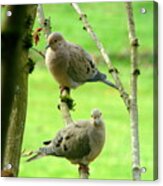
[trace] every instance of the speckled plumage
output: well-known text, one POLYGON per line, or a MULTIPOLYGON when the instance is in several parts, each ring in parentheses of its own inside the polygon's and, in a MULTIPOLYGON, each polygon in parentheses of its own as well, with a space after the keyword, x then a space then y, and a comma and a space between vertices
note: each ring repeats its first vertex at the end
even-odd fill
POLYGON ((30 161, 41 157, 50 155, 54 156, 63 157, 67 159, 72 163, 74 164, 87 165, 97 157, 101 151, 103 147, 105 140, 105 128, 104 123, 101 118, 101 113, 98 109, 94 109, 92 113, 92 119, 90 120, 83 120, 70 124, 58 132, 54 139, 44 142, 45 146, 40 148, 37 152, 36 150, 36 155, 33 156, 26 161, 30 161))
POLYGON ((106 84, 115 88, 117 88, 114 84, 106 80, 106 75, 98 71, 98 70, 95 65, 91 56, 83 49, 79 46, 72 43, 66 41, 60 33, 53 33, 49 35, 48 40, 48 46, 49 46, 46 52, 45 62, 48 68, 54 77, 61 87, 75 88, 86 82, 93 82, 100 81, 105 83, 106 84))

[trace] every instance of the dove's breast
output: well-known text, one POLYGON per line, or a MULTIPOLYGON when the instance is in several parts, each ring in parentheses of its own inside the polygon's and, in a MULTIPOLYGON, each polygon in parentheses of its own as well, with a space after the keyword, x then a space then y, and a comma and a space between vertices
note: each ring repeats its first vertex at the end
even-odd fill
POLYGON ((104 126, 99 127, 102 129, 98 130, 95 130, 91 132, 93 133, 89 135, 91 135, 90 140, 91 151, 90 152, 88 156, 84 158, 86 159, 86 161, 90 162, 92 161, 99 155, 103 148, 105 141, 105 130, 104 126))
POLYGON ((90 152, 82 157, 83 158, 75 159, 68 159, 72 162, 70 163, 77 164, 82 164, 87 165, 97 157, 100 153, 101 152, 105 142, 105 128, 106 127, 102 126, 97 130, 97 129, 93 127, 89 127, 89 133, 88 131, 89 140, 90 152))
POLYGON ((68 75, 67 73, 68 63, 68 57, 64 51, 54 52, 56 51, 51 50, 51 48, 48 48, 47 53, 46 51, 45 62, 47 67, 55 79, 61 86, 68 87, 73 87, 78 86, 74 84, 71 79, 68 75))

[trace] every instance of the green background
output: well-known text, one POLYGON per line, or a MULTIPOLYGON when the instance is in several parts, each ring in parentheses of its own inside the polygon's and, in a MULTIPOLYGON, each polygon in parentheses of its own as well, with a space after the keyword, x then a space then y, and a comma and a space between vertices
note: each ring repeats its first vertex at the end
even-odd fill
MULTIPOLYGON (((90 111, 94 108, 98 108, 102 111, 104 120, 106 124, 106 142, 103 150, 98 158, 90 164, 90 179, 132 179, 132 173, 131 171, 132 161, 130 123, 129 115, 118 92, 102 83, 88 83, 72 91, 72 96, 76 103, 76 111, 71 113, 74 120, 85 119, 90 118, 90 111)), ((153 180, 153 2, 137 2, 133 3, 137 37, 139 38, 140 47, 139 48, 139 63, 141 74, 138 79, 139 134, 140 140, 140 150, 141 166, 146 167, 147 172, 141 176, 143 180, 153 180), (142 7, 146 8, 146 14, 139 13, 142 7)), ((42 145, 42 141, 53 138, 57 131, 64 127, 60 111, 56 108, 59 102, 59 92, 58 85, 53 79, 51 75, 47 70, 44 64, 44 60, 33 51, 31 50, 30 54, 36 63, 35 69, 29 78, 29 86, 28 107, 25 131, 23 142, 23 149, 30 150, 35 150, 42 145)), ((119 75, 127 91, 130 92, 130 46, 128 36, 126 8, 124 3, 84 3, 80 4, 81 8, 87 15, 88 19, 97 35, 104 45, 114 65, 119 71, 119 75)), ((109 80, 114 81, 108 72, 107 66, 105 65, 95 44, 91 39, 87 32, 82 29, 83 26, 78 16, 70 4, 48 4, 43 6, 46 17, 51 17, 51 21, 52 31, 61 32, 67 40, 80 45, 93 56, 99 70, 107 74, 109 80)), ((46 157, 30 163, 25 163, 25 158, 21 158, 19 177, 75 178, 78 178, 78 167, 72 164, 63 158, 51 157, 46 157)), ((43 33, 41 35, 39 45, 34 47, 44 52, 46 43, 43 33)), ((36 18, 35 28, 40 27, 36 18)))

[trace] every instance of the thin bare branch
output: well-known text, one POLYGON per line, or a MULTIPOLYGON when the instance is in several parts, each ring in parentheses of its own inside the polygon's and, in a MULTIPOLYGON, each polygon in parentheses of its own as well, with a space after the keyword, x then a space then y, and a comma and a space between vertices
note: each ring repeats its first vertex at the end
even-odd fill
MULTIPOLYGON (((65 102, 61 100, 60 103, 60 109, 62 114, 62 118, 64 119, 66 125, 73 123, 73 122, 70 112, 69 108, 66 102, 65 102)), ((61 97, 69 97, 70 96, 68 91, 65 89, 64 89, 61 94, 61 97)))
POLYGON ((133 14, 132 2, 127 2, 126 5, 128 17, 128 24, 129 36, 131 47, 131 77, 130 82, 131 86, 130 105, 130 119, 131 127, 132 147, 132 164, 133 170, 132 168, 133 174, 133 179, 136 180, 140 180, 141 178, 140 158, 139 142, 138 123, 138 115, 137 96, 137 78, 140 73, 140 72, 138 68, 138 54, 137 49, 139 45, 138 43, 138 39, 136 36, 134 19, 133 14))
POLYGON ((45 59, 45 54, 41 51, 39 51, 39 50, 35 48, 30 48, 33 50, 37 53, 42 57, 45 59))
POLYGON ((46 39, 47 39, 48 36, 51 32, 51 27, 50 16, 47 20, 47 18, 45 18, 43 8, 41 4, 39 4, 37 8, 37 13, 38 21, 41 27, 42 29, 43 27, 43 31, 45 35, 46 39))
MULTIPOLYGON (((65 124, 67 125, 74 122, 73 121, 73 120, 71 116, 69 108, 66 102, 62 100, 62 97, 70 97, 69 93, 66 89, 62 91, 61 90, 60 101, 60 105, 59 105, 62 116, 63 119, 65 124)), ((40 24, 43 29, 46 39, 47 39, 48 36, 51 32, 50 17, 49 19, 45 19, 44 13, 42 5, 38 5, 37 14, 38 19, 40 24)), ((89 178, 88 177, 88 176, 86 177, 85 174, 80 171, 79 170, 79 174, 81 178, 89 178)), ((39 51, 34 49, 36 52, 40 53, 39 51)), ((42 55, 41 53, 40 55, 42 55)))
MULTIPOLYGON (((43 8, 41 4, 39 4, 37 10, 37 17, 40 24, 44 31, 46 39, 51 32, 51 31, 50 18, 47 25, 46 23, 45 25, 45 21, 49 19, 45 19, 44 12, 43 8)), ((62 115, 63 118, 66 124, 72 123, 73 121, 71 117, 71 115, 68 107, 65 101, 64 103, 61 99, 60 104, 60 108, 62 115)), ((61 97, 69 97, 69 92, 68 94, 67 90, 64 90, 63 92, 62 90, 61 97)), ((37 50, 38 49, 33 48, 36 52, 45 57, 45 55, 44 55, 37 50)))
POLYGON ((95 41, 96 45, 100 52, 103 58, 109 69, 109 71, 111 74, 119 90, 121 96, 128 110, 129 110, 130 106, 129 105, 129 98, 128 94, 124 88, 122 83, 118 75, 118 71, 114 66, 111 61, 108 54, 107 53, 103 45, 93 30, 93 29, 87 19, 87 18, 86 14, 82 12, 78 4, 76 3, 71 3, 72 6, 79 15, 80 16, 80 20, 82 21, 84 26, 83 29, 85 29, 89 34, 94 41, 95 41))

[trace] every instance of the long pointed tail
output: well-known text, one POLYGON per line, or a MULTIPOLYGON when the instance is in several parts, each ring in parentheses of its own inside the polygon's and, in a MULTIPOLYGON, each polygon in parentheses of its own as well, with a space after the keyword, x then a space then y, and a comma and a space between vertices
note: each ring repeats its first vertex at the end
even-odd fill
POLYGON ((100 81, 116 89, 118 89, 118 87, 117 86, 106 79, 108 77, 106 75, 98 71, 97 71, 94 77, 86 81, 91 82, 95 82, 100 81))
POLYGON ((37 154, 33 156, 26 160, 26 162, 31 162, 31 161, 39 159, 45 156, 45 154, 38 152, 37 154))
POLYGON ((116 89, 118 89, 118 87, 117 86, 106 79, 101 79, 102 82, 116 89))

